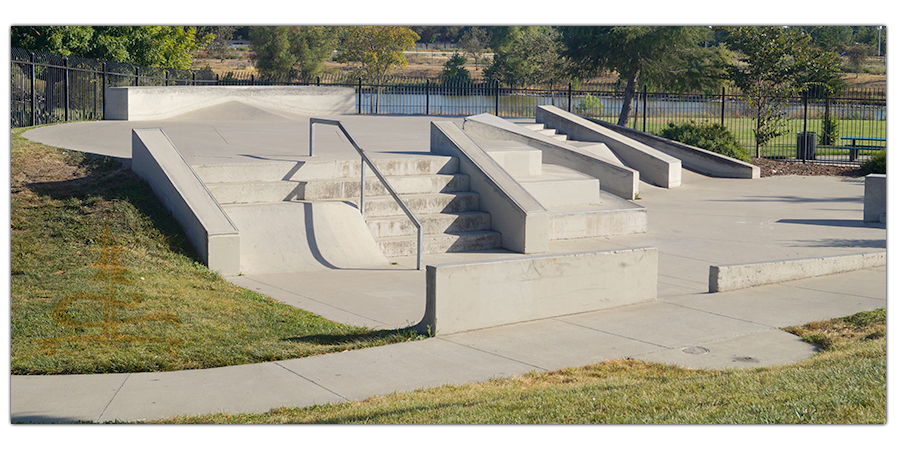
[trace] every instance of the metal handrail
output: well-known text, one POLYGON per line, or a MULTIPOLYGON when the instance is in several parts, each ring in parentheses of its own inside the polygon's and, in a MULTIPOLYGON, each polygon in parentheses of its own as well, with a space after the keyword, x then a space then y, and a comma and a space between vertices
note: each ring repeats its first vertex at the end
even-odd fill
POLYGON ((356 142, 340 121, 331 119, 319 118, 310 118, 309 143, 309 156, 314 158, 315 154, 314 124, 321 124, 337 126, 355 149, 360 154, 361 160, 360 199, 359 207, 360 213, 364 216, 365 208, 366 165, 369 166, 374 174, 412 222, 417 229, 417 262, 416 269, 421 271, 422 267, 423 243, 423 229, 421 223, 384 177, 365 152, 356 142))

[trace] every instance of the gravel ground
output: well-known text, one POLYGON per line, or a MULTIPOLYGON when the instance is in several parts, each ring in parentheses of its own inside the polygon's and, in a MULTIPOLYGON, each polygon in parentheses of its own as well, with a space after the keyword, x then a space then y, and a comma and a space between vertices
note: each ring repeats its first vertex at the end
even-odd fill
POLYGON ((766 177, 780 175, 832 176, 855 177, 860 177, 864 175, 858 167, 852 167, 806 163, 789 161, 783 161, 755 158, 751 162, 760 167, 761 177, 766 177))

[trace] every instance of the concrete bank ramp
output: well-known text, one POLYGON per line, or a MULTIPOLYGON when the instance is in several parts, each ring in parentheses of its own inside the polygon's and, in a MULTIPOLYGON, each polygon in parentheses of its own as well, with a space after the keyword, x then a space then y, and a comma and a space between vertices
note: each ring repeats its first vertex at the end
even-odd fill
POLYGON ((263 274, 297 272, 327 269, 356 269, 387 265, 387 260, 375 242, 356 206, 342 201, 286 201, 277 203, 224 205, 224 209, 240 231, 241 241, 240 261, 242 274, 263 274))
POLYGON ((225 121, 253 121, 257 122, 280 121, 295 119, 300 117, 286 112, 258 106, 254 106, 243 103, 239 101, 229 101, 224 103, 202 108, 173 117, 168 120, 175 121, 208 122, 225 121))

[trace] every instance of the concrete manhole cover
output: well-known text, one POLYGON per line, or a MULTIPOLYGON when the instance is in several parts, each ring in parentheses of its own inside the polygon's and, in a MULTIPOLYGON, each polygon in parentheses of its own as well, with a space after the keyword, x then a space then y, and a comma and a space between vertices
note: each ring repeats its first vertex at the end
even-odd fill
POLYGON ((707 354, 711 351, 707 348, 696 346, 682 348, 682 352, 689 354, 698 355, 707 354))

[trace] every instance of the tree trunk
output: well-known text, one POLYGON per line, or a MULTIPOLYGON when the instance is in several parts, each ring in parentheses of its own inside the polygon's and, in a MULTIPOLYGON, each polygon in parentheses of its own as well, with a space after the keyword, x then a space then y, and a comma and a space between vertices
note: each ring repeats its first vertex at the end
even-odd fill
POLYGON ((617 125, 625 127, 630 115, 636 90, 636 83, 639 73, 639 69, 636 68, 628 74, 628 78, 625 89, 622 108, 618 120, 617 125))

